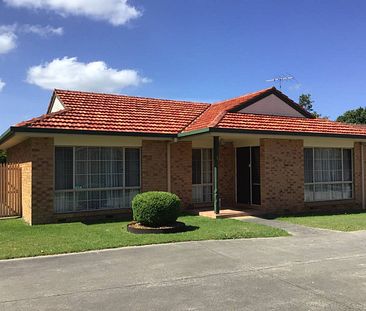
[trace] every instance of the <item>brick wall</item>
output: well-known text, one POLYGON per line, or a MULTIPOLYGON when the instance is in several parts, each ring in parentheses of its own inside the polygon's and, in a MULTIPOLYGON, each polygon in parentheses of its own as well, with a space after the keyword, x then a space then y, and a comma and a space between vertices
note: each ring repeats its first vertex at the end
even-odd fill
POLYGON ((141 188, 142 192, 154 190, 159 191, 168 191, 167 180, 167 141, 161 141, 143 140, 141 154, 142 154, 141 165, 142 183, 141 188))
POLYGON ((32 194, 32 224, 39 224, 51 222, 54 220, 53 206, 54 188, 53 186, 54 182, 54 143, 53 138, 32 138, 32 194))
MULTIPOLYGON (((361 166, 362 168, 361 161, 362 157, 361 152, 361 143, 355 143, 354 146, 354 194, 355 204, 359 205, 358 206, 358 207, 362 207, 362 173, 361 166)), ((366 148, 364 145, 364 153, 366 152, 366 148)), ((364 161, 366 160, 365 153, 364 155, 364 161)))
MULTIPOLYGON (((310 211, 334 211, 360 209, 362 201, 361 168, 361 143, 355 143, 354 150, 354 200, 317 203, 303 203, 304 192, 303 141, 294 139, 261 139, 260 143, 261 187, 261 209, 265 209, 270 213, 294 213, 310 211)), ((13 147, 8 150, 8 161, 12 163, 20 163, 22 170, 22 213, 25 221, 31 224, 54 222, 57 218, 53 211, 53 200, 54 144, 52 138, 31 138, 13 147)), ((142 141, 142 191, 157 190, 168 191, 167 173, 167 150, 168 142, 146 140, 142 141)), ((176 193, 182 200, 184 209, 192 205, 192 146, 191 142, 170 143, 170 158, 171 192, 176 193)), ((231 142, 220 146, 219 173, 219 189, 222 200, 222 207, 230 207, 234 205, 235 199, 235 150, 231 142)), ((364 159, 366 168, 366 145, 364 151, 364 159)))
POLYGON ((22 212, 24 220, 30 224, 38 224, 54 222, 53 205, 53 180, 54 166, 53 162, 54 154, 54 147, 53 138, 31 138, 11 148, 7 151, 8 155, 8 161, 11 163, 20 163, 22 170, 22 212))
POLYGON ((303 165, 304 161, 303 144, 303 140, 275 139, 260 139, 260 163, 261 167, 260 171, 261 181, 261 208, 265 208, 269 211, 284 212, 294 212, 301 211, 304 206, 304 169, 303 165))
POLYGON ((220 146, 219 161, 219 192, 221 199, 221 204, 222 208, 231 208, 234 206, 235 198, 235 149, 232 143, 226 143, 220 146))
MULTIPOLYGON (((167 153, 168 143, 169 142, 163 141, 143 140, 142 145, 142 192, 155 190, 162 191, 168 191, 167 153)), ((170 191, 176 194, 181 198, 184 208, 187 208, 191 204, 192 198, 192 146, 191 142, 179 142, 170 144, 170 179, 171 187, 170 191)))
POLYGON ((179 142, 170 144, 171 166, 171 192, 177 194, 181 199, 183 204, 183 208, 186 208, 190 206, 192 202, 192 143, 190 142, 183 141, 179 142))

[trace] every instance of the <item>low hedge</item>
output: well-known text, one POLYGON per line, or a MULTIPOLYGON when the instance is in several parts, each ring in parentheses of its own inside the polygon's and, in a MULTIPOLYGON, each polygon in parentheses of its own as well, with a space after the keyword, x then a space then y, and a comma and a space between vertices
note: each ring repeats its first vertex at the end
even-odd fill
POLYGON ((174 194, 168 192, 154 191, 149 192, 145 192, 137 195, 133 198, 132 203, 133 217, 135 221, 145 226, 155 227, 159 227, 175 223, 179 215, 180 211, 181 202, 178 196, 174 194))

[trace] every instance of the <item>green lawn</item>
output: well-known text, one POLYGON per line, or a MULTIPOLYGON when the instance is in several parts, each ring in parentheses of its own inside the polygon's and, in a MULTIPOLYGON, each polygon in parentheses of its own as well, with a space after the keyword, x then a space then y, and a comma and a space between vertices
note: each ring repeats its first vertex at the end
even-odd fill
POLYGON ((366 213, 358 213, 356 214, 343 214, 337 215, 315 216, 304 216, 286 217, 282 217, 278 219, 284 221, 296 224, 312 227, 328 229, 342 231, 347 231, 366 230, 366 213))
POLYGON ((24 223, 21 219, 0 220, 0 259, 75 252, 100 249, 161 243, 177 242, 195 240, 204 240, 267 237, 288 236, 287 232, 282 230, 252 223, 248 223, 229 219, 221 219, 217 220, 196 216, 182 216, 178 220, 183 222, 192 227, 194 230, 181 233, 169 234, 161 234, 137 235, 127 232, 126 227, 129 222, 123 221, 106 223, 86 224, 79 222, 71 223, 29 226, 24 223))

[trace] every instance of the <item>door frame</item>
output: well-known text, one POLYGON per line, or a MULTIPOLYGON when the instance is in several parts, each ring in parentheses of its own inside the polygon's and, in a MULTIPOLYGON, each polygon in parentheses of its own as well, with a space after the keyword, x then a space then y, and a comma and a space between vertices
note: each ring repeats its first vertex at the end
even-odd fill
MULTIPOLYGON (((235 177, 235 203, 238 204, 246 204, 244 203, 238 203, 238 183, 237 164, 237 149, 240 148, 250 148, 250 153, 249 151, 250 157, 250 165, 252 165, 252 148, 258 147, 260 153, 260 145, 252 145, 250 146, 245 146, 235 147, 235 159, 234 163, 235 177)), ((252 169, 250 169, 250 201, 249 205, 259 205, 257 204, 253 204, 253 198, 252 191, 253 193, 252 173, 252 169)), ((259 184, 261 190, 261 181, 259 184)))

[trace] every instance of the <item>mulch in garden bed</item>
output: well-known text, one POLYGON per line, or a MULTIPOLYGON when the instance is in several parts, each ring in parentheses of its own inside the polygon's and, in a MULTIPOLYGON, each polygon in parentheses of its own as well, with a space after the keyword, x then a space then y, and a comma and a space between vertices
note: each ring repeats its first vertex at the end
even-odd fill
MULTIPOLYGON (((182 222, 175 222, 174 224, 160 227, 150 227, 144 226, 139 223, 135 222, 131 222, 131 223, 127 225, 127 231, 131 233, 140 234, 148 234, 169 233, 176 233, 181 232, 188 231, 192 230, 191 226, 187 226, 182 222)), ((193 228, 194 231, 197 228, 193 228)))

